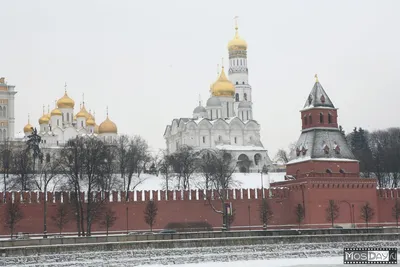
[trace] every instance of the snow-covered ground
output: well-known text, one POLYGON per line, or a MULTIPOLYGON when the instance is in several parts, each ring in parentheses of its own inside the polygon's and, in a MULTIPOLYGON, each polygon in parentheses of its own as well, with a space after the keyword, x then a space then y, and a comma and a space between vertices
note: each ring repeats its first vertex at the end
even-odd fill
POLYGON ((229 267, 249 266, 253 267, 264 266, 331 266, 338 266, 342 263, 343 251, 344 247, 400 247, 400 241, 372 241, 370 242, 353 242, 286 244, 253 245, 241 246, 207 247, 155 249, 120 250, 100 251, 95 250, 88 247, 75 252, 57 253, 37 255, 0 258, 0 266, 12 266, 17 264, 21 266, 83 266, 87 267, 91 266, 95 267, 102 266, 129 266, 156 267, 168 265, 198 267, 224 267, 229 265, 229 267))
MULTIPOLYGON (((264 188, 268 188, 270 183, 274 182, 283 181, 286 173, 281 172, 279 173, 275 173, 263 174, 261 178, 261 173, 234 173, 233 176, 236 181, 239 181, 232 188, 261 188, 262 184, 264 188)), ((136 190, 161 190, 165 189, 165 182, 161 176, 157 176, 153 175, 144 174, 140 176, 144 181, 136 187, 136 190)), ((202 188, 201 184, 203 179, 198 175, 194 175, 193 180, 193 189, 198 188, 202 188)), ((169 186, 169 188, 173 189, 175 183, 172 181, 169 186)))

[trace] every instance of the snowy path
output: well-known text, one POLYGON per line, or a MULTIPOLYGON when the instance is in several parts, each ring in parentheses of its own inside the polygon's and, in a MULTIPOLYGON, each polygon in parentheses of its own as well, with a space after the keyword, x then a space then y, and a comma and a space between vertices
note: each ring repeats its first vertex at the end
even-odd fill
MULTIPOLYGON (((195 264, 190 266, 194 267, 213 266, 220 267, 229 266, 222 262, 228 262, 230 267, 245 266, 239 262, 253 261, 250 266, 265 266, 265 260, 268 260, 268 266, 282 266, 309 265, 310 261, 306 262, 302 259, 313 258, 327 259, 330 264, 334 264, 339 259, 338 264, 342 263, 342 255, 344 247, 361 247, 365 246, 388 247, 400 247, 400 241, 377 241, 375 242, 354 242, 299 244, 288 245, 284 244, 241 246, 167 249, 136 250, 102 251, 96 251, 81 253, 49 254, 23 257, 12 257, 0 258, 0 266, 97 266, 143 266, 178 265, 195 264), (283 259, 292 263, 290 265, 271 265, 269 264, 277 260, 283 259)), ((321 260, 315 260, 316 263, 322 264, 321 260)))

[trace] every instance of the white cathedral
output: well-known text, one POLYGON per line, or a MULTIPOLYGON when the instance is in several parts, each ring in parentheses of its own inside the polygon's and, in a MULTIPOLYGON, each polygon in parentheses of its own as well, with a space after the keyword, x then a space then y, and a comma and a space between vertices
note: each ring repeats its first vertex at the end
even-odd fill
MULTIPOLYGON (((59 99, 58 100, 54 109, 50 113, 50 110, 46 113, 43 106, 43 115, 38 119, 39 124, 38 133, 42 138, 41 145, 44 148, 59 147, 66 143, 69 140, 78 136, 93 137, 100 138, 107 142, 112 142, 116 140, 117 136, 117 127, 115 123, 109 119, 108 110, 106 119, 99 125, 96 123, 94 114, 86 110, 85 104, 84 100, 80 107, 80 111, 74 115, 75 101, 68 96, 66 89, 65 90, 64 96, 59 99)), ((24 136, 20 140, 26 140, 28 136, 32 133, 32 127, 28 117, 28 124, 23 128, 24 136)))
POLYGON ((247 42, 238 35, 238 27, 236 24, 236 30, 235 37, 228 43, 229 59, 229 79, 227 78, 223 65, 218 78, 210 87, 210 98, 208 99, 205 107, 200 104, 194 110, 191 118, 181 118, 172 120, 171 125, 167 125, 164 134, 168 153, 172 153, 178 150, 181 145, 187 145, 199 150, 206 149, 215 149, 224 150, 228 152, 237 159, 239 172, 254 172, 261 171, 264 166, 268 166, 272 164, 267 151, 264 147, 260 139, 260 125, 253 117, 252 104, 252 89, 248 82, 247 47, 247 42))

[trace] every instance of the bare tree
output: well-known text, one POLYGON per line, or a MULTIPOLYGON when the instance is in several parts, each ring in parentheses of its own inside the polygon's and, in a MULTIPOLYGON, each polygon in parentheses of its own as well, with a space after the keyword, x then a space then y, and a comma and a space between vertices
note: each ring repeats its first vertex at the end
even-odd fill
POLYGON ((145 180, 140 179, 140 175, 144 169, 145 165, 150 159, 149 148, 147 142, 143 138, 139 136, 135 136, 131 141, 130 139, 129 147, 126 155, 127 159, 126 164, 126 174, 127 178, 126 195, 126 200, 128 200, 128 192, 132 189, 134 189, 145 180))
POLYGON ((26 138, 28 139, 26 143, 27 143, 27 152, 31 152, 32 154, 33 161, 32 168, 33 175, 35 175, 36 171, 36 166, 37 160, 42 160, 43 158, 43 154, 40 147, 41 140, 41 136, 38 135, 37 130, 36 128, 32 128, 32 133, 26 138))
POLYGON ((9 139, 10 138, 5 138, 4 141, 3 145, 1 148, 1 152, 3 163, 3 169, 2 167, 3 173, 3 178, 4 192, 8 191, 7 190, 7 188, 9 173, 12 163, 11 161, 12 157, 12 152, 13 148, 9 139))
POLYGON ((283 149, 279 149, 275 157, 275 160, 280 161, 284 162, 282 163, 287 163, 289 160, 289 155, 287 151, 283 149))
POLYGON ((46 197, 47 197, 48 186, 51 181, 61 172, 60 164, 60 160, 55 154, 53 160, 51 160, 51 156, 48 152, 45 157, 45 161, 43 164, 43 157, 40 158, 42 167, 40 173, 40 175, 34 180, 36 185, 38 189, 44 193, 43 206, 44 211, 43 215, 44 219, 44 238, 48 237, 47 236, 47 201, 46 197))
POLYGON ((11 199, 10 199, 7 204, 5 212, 5 223, 10 230, 10 234, 12 239, 14 234, 15 228, 19 221, 23 220, 23 214, 21 210, 20 205, 17 201, 13 203, 11 199))
POLYGON ((296 222, 298 223, 300 229, 300 227, 302 222, 303 222, 305 215, 304 209, 303 205, 299 204, 295 207, 296 222))
POLYGON ((268 200, 264 198, 263 198, 259 207, 260 219, 260 220, 263 225, 263 229, 266 230, 269 223, 273 216, 273 212, 269 205, 268 200))
POLYGON ((331 223, 332 228, 334 225, 334 221, 338 218, 339 214, 339 207, 335 202, 334 200, 329 200, 328 206, 326 209, 326 220, 331 223))
POLYGON ((30 154, 25 146, 22 146, 15 149, 13 153, 12 164, 12 170, 16 177, 12 182, 11 188, 20 190, 24 191, 28 191, 32 189, 34 185, 34 181, 32 175, 31 176, 32 170, 32 160, 30 154))
POLYGON ((392 208, 392 216, 395 218, 396 222, 396 226, 398 229, 398 225, 400 216, 400 202, 397 198, 395 204, 392 208))
POLYGON ((60 236, 61 234, 63 229, 66 224, 70 221, 71 211, 71 210, 68 204, 66 203, 59 203, 57 206, 55 215, 51 217, 51 218, 59 230, 60 236))
POLYGON ((367 228, 369 223, 372 219, 374 217, 375 213, 373 209, 367 201, 362 207, 361 205, 360 214, 361 212, 360 216, 362 220, 363 219, 365 223, 367 228))
POLYGON ((105 227, 106 227, 106 234, 108 237, 109 230, 114 224, 117 218, 115 215, 115 212, 110 208, 106 208, 106 211, 104 212, 103 219, 101 222, 101 225, 105 227))
MULTIPOLYGON (((236 165, 234 160, 231 155, 227 152, 222 150, 209 150, 209 155, 212 159, 205 158, 201 159, 202 161, 207 160, 208 164, 213 164, 213 166, 210 165, 207 169, 210 181, 210 189, 214 189, 217 195, 216 197, 220 202, 222 208, 223 209, 219 210, 215 208, 211 200, 211 196, 207 196, 208 203, 212 207, 213 211, 222 215, 223 226, 222 227, 224 230, 227 229, 228 223, 227 209, 225 203, 228 197, 228 190, 238 182, 233 178, 233 172, 235 171, 236 165)), ((203 162, 199 164, 205 165, 207 163, 203 162)))
POLYGON ((153 231, 153 227, 155 223, 157 214, 158 214, 158 209, 157 205, 154 200, 149 200, 144 211, 144 219, 147 225, 148 224, 149 226, 151 231, 153 231))
POLYGON ((195 151, 193 147, 185 145, 183 145, 174 153, 169 156, 171 156, 172 166, 177 177, 178 181, 178 189, 182 188, 185 190, 190 189, 190 180, 192 176, 197 169, 197 165, 196 165, 198 158, 199 152, 195 151))
POLYGON ((78 228, 78 234, 85 235, 85 230, 84 223, 86 220, 86 235, 91 236, 91 226, 96 220, 100 219, 103 211, 104 201, 105 201, 103 193, 100 198, 93 196, 95 189, 99 187, 100 182, 102 181, 104 166, 107 162, 108 154, 110 150, 109 146, 100 139, 77 137, 76 139, 70 140, 61 152, 61 160, 64 174, 68 177, 70 185, 74 192, 70 200, 75 204, 75 210, 78 228), (81 196, 81 192, 84 187, 86 187, 87 202, 85 203, 81 196))
POLYGON ((117 147, 116 152, 116 157, 120 174, 123 181, 123 187, 125 190, 126 186, 126 179, 127 163, 128 159, 127 156, 129 148, 130 141, 129 137, 125 135, 122 135, 118 137, 118 138, 116 146, 117 147))
POLYGON ((164 151, 163 151, 159 161, 158 164, 158 168, 165 182, 166 187, 166 191, 170 190, 169 189, 169 184, 171 177, 172 179, 172 174, 173 174, 171 170, 172 162, 171 156, 169 155, 164 151))
POLYGON ((216 166, 214 161, 215 155, 213 151, 207 151, 201 156, 201 160, 199 166, 199 170, 201 173, 204 179, 204 189, 209 190, 212 185, 211 186, 213 176, 216 172, 216 166))
POLYGON ((117 164, 115 160, 117 155, 117 151, 114 147, 110 146, 106 146, 107 151, 106 151, 104 160, 104 164, 101 164, 99 167, 97 187, 99 191, 108 192, 114 189, 119 188, 120 188, 121 184, 120 180, 117 177, 116 173, 118 169, 117 164))

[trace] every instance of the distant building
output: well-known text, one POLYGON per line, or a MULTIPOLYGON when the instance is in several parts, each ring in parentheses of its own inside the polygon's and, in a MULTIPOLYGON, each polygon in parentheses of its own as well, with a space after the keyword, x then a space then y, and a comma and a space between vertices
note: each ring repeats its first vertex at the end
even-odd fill
POLYGON ((168 153, 172 153, 178 150, 181 145, 187 145, 192 146, 199 150, 203 149, 214 148, 230 152, 238 161, 238 167, 241 172, 257 171, 261 171, 264 165, 267 166, 272 164, 267 151, 264 147, 260 139, 260 124, 254 119, 253 114, 252 89, 248 81, 247 48, 247 42, 239 36, 237 24, 234 38, 228 43, 229 59, 229 80, 226 75, 224 66, 222 66, 218 79, 210 86, 210 96, 206 103, 206 106, 202 106, 201 101, 193 111, 192 117, 188 118, 181 118, 173 119, 171 124, 166 127, 164 134, 168 153))
POLYGON ((15 107, 14 103, 16 91, 14 85, 8 85, 3 76, 0 80, 0 140, 8 139, 12 140, 14 139, 15 123, 14 111, 15 107))
MULTIPOLYGON (((99 125, 96 123, 94 114, 87 110, 85 106, 85 101, 81 104, 79 112, 74 114, 75 101, 68 96, 66 89, 65 90, 64 96, 59 99, 58 100, 53 110, 46 113, 43 106, 43 114, 38 121, 39 125, 38 132, 42 139, 42 147, 58 147, 65 144, 69 140, 78 136, 94 137, 99 138, 107 142, 113 142, 117 136, 117 125, 109 119, 108 110, 106 119, 99 125)), ((28 117, 28 124, 23 128, 24 135, 20 140, 25 140, 32 132, 32 126, 28 117)))

